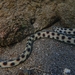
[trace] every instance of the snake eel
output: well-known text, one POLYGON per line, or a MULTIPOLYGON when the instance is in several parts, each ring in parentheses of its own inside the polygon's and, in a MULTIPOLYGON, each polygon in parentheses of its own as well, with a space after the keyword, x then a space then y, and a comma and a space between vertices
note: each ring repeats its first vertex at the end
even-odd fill
POLYGON ((38 39, 45 38, 43 37, 48 38, 50 38, 58 40, 64 42, 75 45, 75 38, 73 37, 72 37, 74 34, 75 36, 75 29, 67 28, 62 28, 56 27, 54 31, 53 32, 47 31, 38 32, 34 34, 33 34, 30 36, 29 36, 27 40, 25 49, 20 56, 19 56, 15 59, 12 60, 0 61, 0 67, 4 68, 8 67, 12 67, 17 65, 20 64, 20 63, 25 61, 29 56, 31 54, 33 42, 38 39), (72 36, 66 36, 68 35, 72 35, 72 36), (67 35, 64 35, 65 34, 67 35))

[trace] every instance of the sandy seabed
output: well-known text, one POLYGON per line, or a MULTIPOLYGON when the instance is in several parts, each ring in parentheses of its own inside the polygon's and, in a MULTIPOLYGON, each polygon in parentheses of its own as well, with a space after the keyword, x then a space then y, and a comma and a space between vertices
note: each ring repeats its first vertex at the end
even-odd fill
MULTIPOLYGON (((71 70, 71 75, 74 75, 75 73, 75 46, 73 45, 71 45, 61 42, 58 41, 53 39, 42 39, 35 41, 33 45, 33 49, 31 54, 29 58, 23 63, 22 63, 15 67, 9 68, 0 68, 0 75, 18 75, 20 74, 16 74, 21 70, 24 70, 25 68, 36 67, 40 67, 42 70, 50 72, 50 74, 48 75, 63 75, 63 71, 66 67, 67 68, 71 70)), ((26 44, 27 38, 22 41, 18 43, 13 46, 8 47, 4 48, 0 48, 0 59, 13 59, 15 58, 23 52, 26 44)), ((50 29, 51 28, 47 29, 50 30, 50 29)))

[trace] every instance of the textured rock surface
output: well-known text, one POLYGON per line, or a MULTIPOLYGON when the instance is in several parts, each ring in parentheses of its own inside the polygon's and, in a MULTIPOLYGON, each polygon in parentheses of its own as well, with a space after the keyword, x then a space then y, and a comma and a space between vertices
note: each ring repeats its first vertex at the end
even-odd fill
POLYGON ((49 24, 52 25, 52 22, 53 24, 56 19, 57 21, 57 17, 54 11, 56 6, 56 3, 50 3, 50 1, 36 1, 32 0, 34 1, 26 0, 9 0, 11 1, 7 0, 2 0, 4 1, 0 1, 0 45, 3 46, 9 45, 19 41, 24 38, 28 35, 38 30, 40 30, 49 25, 49 24))
POLYGON ((28 35, 42 29, 46 27, 48 27, 52 25, 60 19, 61 25, 65 27, 75 27, 75 20, 74 22, 75 18, 75 1, 73 0, 56 0, 58 1, 52 0, 42 0, 44 1, 40 0, 9 0, 11 1, 7 0, 1 0, 0 3, 0 45, 3 46, 9 45, 14 43, 20 41, 28 35))
MULTIPOLYGON (((75 9, 74 11, 75 7, 75 6, 72 5, 75 5, 75 4, 71 5, 67 3, 60 3, 59 5, 58 3, 57 10, 56 8, 57 13, 61 20, 61 25, 65 27, 67 27, 74 28, 75 26, 75 20, 74 22, 75 18, 75 9)), ((74 2, 75 2, 75 1, 74 0, 74 2)))

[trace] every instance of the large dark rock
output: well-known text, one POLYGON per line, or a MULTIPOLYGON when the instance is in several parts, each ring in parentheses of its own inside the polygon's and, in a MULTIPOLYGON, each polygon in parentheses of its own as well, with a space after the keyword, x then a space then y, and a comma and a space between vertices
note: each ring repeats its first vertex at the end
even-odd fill
POLYGON ((9 0, 11 1, 7 0, 1 0, 0 3, 0 45, 2 46, 6 46, 17 42, 20 41, 28 35, 30 35, 30 34, 42 29, 48 27, 52 25, 58 21, 60 20, 61 24, 61 25, 71 27, 75 27, 75 20, 74 22, 75 18, 74 20, 75 13, 74 15, 75 9, 74 11, 75 7, 75 3, 74 5, 75 1, 73 0, 70 1, 66 0, 56 0, 58 1, 52 0, 42 0, 44 1, 40 0, 9 0))

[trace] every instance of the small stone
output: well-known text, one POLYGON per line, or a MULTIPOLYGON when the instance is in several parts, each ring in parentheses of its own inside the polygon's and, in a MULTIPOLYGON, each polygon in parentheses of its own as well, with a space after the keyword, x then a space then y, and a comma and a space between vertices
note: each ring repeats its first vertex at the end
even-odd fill
POLYGON ((19 70, 17 73, 17 75, 29 75, 28 70, 23 71, 25 70, 19 70))
POLYGON ((67 68, 65 68, 63 74, 64 72, 64 75, 70 74, 71 70, 67 68))
POLYGON ((17 75, 24 75, 24 73, 23 72, 19 72, 19 74, 17 75))

